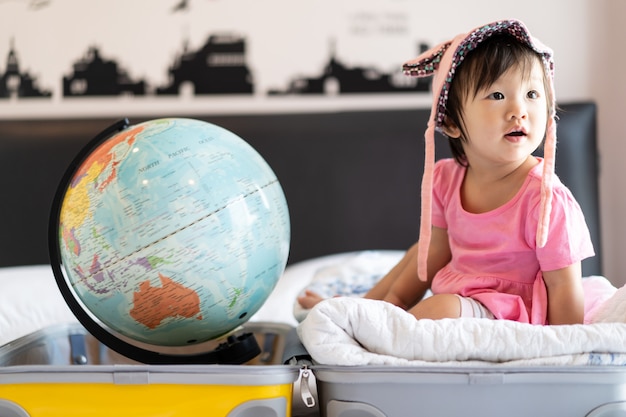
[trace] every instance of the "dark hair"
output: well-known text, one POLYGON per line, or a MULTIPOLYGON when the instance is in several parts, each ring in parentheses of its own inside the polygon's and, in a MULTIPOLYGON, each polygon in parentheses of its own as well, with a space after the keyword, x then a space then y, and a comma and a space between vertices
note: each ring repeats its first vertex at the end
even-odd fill
MULTIPOLYGON (((517 66, 524 71, 529 71, 537 60, 543 65, 540 55, 529 47, 508 35, 496 35, 486 40, 469 53, 456 70, 454 78, 451 83, 445 112, 446 118, 460 129, 461 133, 460 140, 456 138, 448 138, 453 157, 460 165, 467 166, 467 161, 462 142, 469 140, 464 128, 462 110, 463 101, 471 96, 475 96, 481 89, 489 87, 502 75, 511 68, 517 66)), ((548 107, 548 115, 552 114, 552 100, 548 77, 544 70, 544 84, 548 107)))

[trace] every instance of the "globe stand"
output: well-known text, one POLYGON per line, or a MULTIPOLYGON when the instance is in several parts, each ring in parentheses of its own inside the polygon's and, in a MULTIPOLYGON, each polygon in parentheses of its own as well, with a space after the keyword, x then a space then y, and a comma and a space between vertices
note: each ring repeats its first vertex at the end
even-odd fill
POLYGON ((214 351, 219 357, 218 363, 229 364, 239 364, 244 363, 252 359, 261 353, 261 350, 256 339, 252 333, 245 333, 238 336, 229 336, 226 342, 221 343, 214 351))
POLYGON ((64 176, 58 189, 53 202, 49 227, 49 247, 52 267, 58 286, 67 305, 87 331, 104 344, 121 355, 138 362, 149 364, 242 364, 261 354, 261 350, 256 339, 252 333, 246 333, 229 336, 213 350, 199 353, 183 354, 173 354, 160 351, 156 345, 154 349, 148 348, 144 345, 126 341, 123 337, 119 337, 93 318, 78 300, 66 278, 62 265, 63 261, 58 241, 59 231, 59 220, 66 189, 77 169, 92 149, 94 144, 100 143, 109 137, 125 129, 130 125, 128 119, 123 119, 104 130, 92 140, 91 145, 83 148, 73 161, 64 176))

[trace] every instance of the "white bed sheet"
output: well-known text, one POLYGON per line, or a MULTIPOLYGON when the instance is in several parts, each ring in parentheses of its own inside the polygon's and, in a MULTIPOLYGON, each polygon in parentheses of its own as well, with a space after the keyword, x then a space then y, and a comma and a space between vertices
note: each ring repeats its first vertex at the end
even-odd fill
MULTIPOLYGON (((50 265, 32 265, 0 268, 0 346, 18 338, 53 325, 71 323, 78 321, 65 302, 58 288, 50 265)), ((298 322, 293 315, 293 303, 299 291, 309 284, 316 272, 330 265, 341 264, 353 254, 337 254, 298 263, 288 267, 268 299, 262 307, 250 320, 256 322, 276 322, 296 326, 298 322)))
POLYGON ((51 267, 47 265, 35 265, 33 266, 24 266, 0 268, 0 346, 15 339, 52 325, 66 323, 74 323, 78 321, 66 304, 57 286, 51 267))

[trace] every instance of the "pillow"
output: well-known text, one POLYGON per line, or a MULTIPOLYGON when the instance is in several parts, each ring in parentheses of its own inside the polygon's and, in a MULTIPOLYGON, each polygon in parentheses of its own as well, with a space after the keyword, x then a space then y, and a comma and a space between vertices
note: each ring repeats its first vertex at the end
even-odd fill
POLYGON ((51 267, 46 265, 0 268, 0 346, 13 340, 54 324, 77 322, 76 318, 66 304, 57 286, 51 267))

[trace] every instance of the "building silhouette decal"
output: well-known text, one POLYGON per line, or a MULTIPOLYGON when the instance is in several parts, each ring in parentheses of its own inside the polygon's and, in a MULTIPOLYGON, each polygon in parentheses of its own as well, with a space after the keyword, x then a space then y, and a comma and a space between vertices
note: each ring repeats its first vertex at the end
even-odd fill
POLYGON ((157 94, 168 95, 177 95, 185 85, 192 86, 194 95, 223 94, 252 94, 254 90, 252 75, 246 63, 246 40, 240 36, 221 34, 209 36, 208 41, 197 51, 187 51, 186 46, 183 52, 169 70, 169 85, 157 89, 157 94))
MULTIPOLYGON (((361 93, 391 93, 414 92, 428 92, 430 87, 430 81, 422 78, 408 77, 401 72, 399 66, 397 72, 389 73, 383 73, 374 68, 349 67, 340 61, 335 55, 334 48, 331 48, 331 55, 321 74, 316 77, 305 77, 293 79, 285 90, 270 90, 269 95, 279 95, 298 94, 307 95, 314 94, 327 95, 361 93)), ((420 50, 427 50, 426 45, 420 45, 420 50)))
MULTIPOLYGON (((144 79, 131 79, 126 70, 115 60, 103 57, 98 46, 89 46, 84 56, 71 64, 71 71, 62 77, 62 98, 80 97, 129 96, 168 96, 251 95, 255 93, 254 78, 247 61, 247 44, 244 36, 233 34, 219 33, 209 35, 206 42, 197 49, 190 51, 186 44, 167 69, 167 80, 162 86, 152 85, 144 79)), ((429 92, 430 80, 405 76, 400 70, 384 73, 373 67, 349 66, 342 61, 331 46, 330 56, 318 75, 307 77, 295 77, 286 81, 286 88, 272 89, 257 93, 269 96, 306 95, 330 95, 372 93, 404 93, 429 92)), ((0 72, 0 98, 52 97, 51 91, 39 88, 36 81, 28 72, 20 70, 17 54, 12 42, 6 61, 5 73, 0 72)), ((428 47, 421 43, 420 50, 424 50, 428 47)))
POLYGON ((38 87, 36 80, 27 72, 21 72, 19 63, 14 46, 12 41, 6 62, 6 69, 4 73, 0 73, 0 98, 6 98, 17 97, 21 98, 40 97, 51 97, 51 92, 47 90, 43 90, 38 87))
POLYGON ((65 97, 80 96, 115 96, 127 94, 130 95, 145 95, 146 87, 144 80, 135 82, 131 81, 126 72, 120 69, 118 65, 115 61, 102 58, 98 48, 94 46, 90 48, 84 58, 73 64, 73 73, 69 76, 63 76, 63 94, 65 97))

